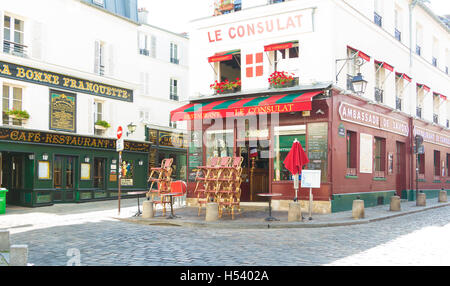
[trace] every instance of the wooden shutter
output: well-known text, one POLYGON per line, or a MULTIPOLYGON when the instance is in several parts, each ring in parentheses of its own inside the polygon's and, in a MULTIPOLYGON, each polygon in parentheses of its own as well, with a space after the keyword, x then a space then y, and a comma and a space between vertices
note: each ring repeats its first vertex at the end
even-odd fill
POLYGON ((94 72, 95 74, 99 74, 100 70, 100 43, 99 41, 95 41, 94 65, 94 72))
POLYGON ((43 24, 39 22, 34 21, 32 27, 32 37, 31 56, 36 59, 42 59, 42 48, 43 28, 43 24))
POLYGON ((156 58, 156 48, 157 44, 156 42, 156 38, 153 34, 151 37, 151 56, 154 58, 156 58))
POLYGON ((115 69, 114 62, 114 47, 111 43, 109 46, 109 59, 108 63, 109 69, 109 74, 110 76, 114 76, 114 67, 115 69))

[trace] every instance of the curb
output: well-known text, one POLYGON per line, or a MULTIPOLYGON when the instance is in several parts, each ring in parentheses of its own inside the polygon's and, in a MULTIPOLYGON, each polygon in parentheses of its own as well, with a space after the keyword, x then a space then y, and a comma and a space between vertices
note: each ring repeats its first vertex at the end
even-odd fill
POLYGON ((125 218, 120 218, 114 217, 114 219, 124 222, 153 226, 187 227, 223 229, 271 229, 294 228, 312 228, 333 227, 355 225, 366 224, 416 213, 423 212, 429 210, 450 206, 450 203, 444 203, 444 204, 425 207, 420 209, 401 212, 397 212, 393 214, 375 218, 366 218, 358 220, 349 219, 341 222, 332 222, 312 223, 306 224, 302 222, 290 222, 276 223, 258 222, 242 223, 236 222, 232 223, 220 221, 216 222, 180 221, 174 220, 169 222, 166 218, 158 219, 125 218))

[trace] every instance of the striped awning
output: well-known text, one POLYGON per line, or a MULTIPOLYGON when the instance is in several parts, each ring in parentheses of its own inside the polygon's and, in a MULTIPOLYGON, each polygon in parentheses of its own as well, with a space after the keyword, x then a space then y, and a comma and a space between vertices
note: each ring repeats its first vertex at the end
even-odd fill
POLYGON ((393 66, 389 65, 388 63, 376 60, 374 60, 375 63, 388 70, 392 72, 394 71, 394 70, 393 66))
POLYGON ((191 103, 186 105, 171 112, 171 121, 182 121, 202 119, 208 119, 245 116, 262 114, 281 113, 312 110, 312 98, 322 93, 323 90, 319 91, 305 92, 300 93, 277 95, 265 97, 256 97, 236 99, 224 99, 199 103, 191 103))
POLYGON ((396 72, 396 76, 399 77, 400 77, 408 81, 409 82, 411 82, 412 78, 408 76, 408 75, 404 73, 396 72))
POLYGON ((274 44, 268 45, 265 46, 264 49, 265 52, 278 50, 282 50, 286 49, 291 48, 293 47, 294 43, 299 43, 296 41, 289 41, 291 42, 286 42, 274 44))
POLYGON ((356 52, 357 52, 358 57, 359 57, 367 61, 368 62, 370 62, 371 59, 370 56, 363 52, 350 46, 347 46, 347 48, 348 48, 356 52))
POLYGON ((430 92, 431 88, 424 84, 418 83, 417 84, 418 87, 423 89, 428 92, 430 92))
POLYGON ((209 63, 214 62, 218 62, 232 60, 233 56, 233 55, 241 53, 240 52, 240 50, 234 50, 232 51, 217 53, 213 56, 209 57, 208 60, 209 63))

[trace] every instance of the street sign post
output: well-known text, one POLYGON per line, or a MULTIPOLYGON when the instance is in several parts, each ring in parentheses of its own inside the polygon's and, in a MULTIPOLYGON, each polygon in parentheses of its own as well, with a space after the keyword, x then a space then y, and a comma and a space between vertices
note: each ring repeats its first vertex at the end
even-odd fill
POLYGON ((308 188, 310 189, 309 198, 310 198, 309 203, 309 220, 312 220, 312 209, 313 199, 312 188, 320 188, 321 182, 321 170, 302 170, 302 174, 301 185, 302 188, 308 188))
POLYGON ((121 188, 122 170, 121 168, 122 164, 122 152, 124 149, 124 140, 122 137, 123 133, 123 129, 122 126, 119 126, 117 131, 117 135, 116 148, 117 152, 119 152, 119 157, 118 176, 118 213, 120 216, 121 202, 121 188))

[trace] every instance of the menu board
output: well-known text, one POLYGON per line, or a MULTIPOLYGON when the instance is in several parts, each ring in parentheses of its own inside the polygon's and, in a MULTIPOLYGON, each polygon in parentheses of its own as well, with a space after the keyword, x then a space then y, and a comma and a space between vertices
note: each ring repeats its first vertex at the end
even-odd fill
POLYGON ((195 181, 196 171, 194 171, 198 166, 202 166, 203 164, 202 139, 202 132, 200 131, 191 131, 189 135, 191 140, 189 141, 188 156, 189 171, 188 178, 189 176, 189 181, 195 181))
POLYGON ((70 93, 52 90, 50 93, 50 129, 53 130, 63 131, 70 132, 76 132, 76 95, 70 93))
POLYGON ((327 178, 328 160, 328 123, 312 123, 308 124, 307 129, 308 151, 308 157, 309 161, 308 168, 310 170, 321 170, 321 178, 322 182, 326 182, 327 178))

